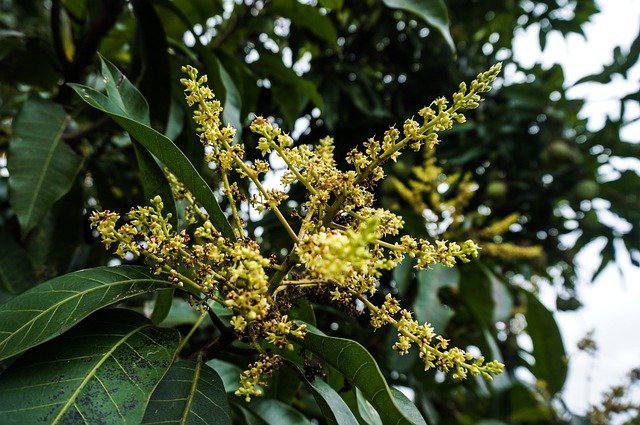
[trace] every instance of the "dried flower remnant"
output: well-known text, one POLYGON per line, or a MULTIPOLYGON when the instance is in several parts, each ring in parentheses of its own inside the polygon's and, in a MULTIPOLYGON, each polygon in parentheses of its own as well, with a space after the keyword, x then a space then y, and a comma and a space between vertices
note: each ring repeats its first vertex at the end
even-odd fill
POLYGON ((159 197, 153 199, 150 207, 136 207, 123 217, 108 211, 93 213, 92 222, 106 246, 116 244, 116 253, 123 257, 129 253, 143 257, 158 274, 162 274, 190 293, 200 308, 207 309, 207 301, 216 301, 234 312, 230 322, 238 336, 259 352, 259 359, 244 372, 236 394, 248 398, 261 394, 261 388, 280 363, 279 350, 296 350, 296 341, 305 337, 306 325, 289 320, 289 304, 280 300, 291 290, 311 290, 327 294, 324 298, 343 306, 360 300, 370 313, 372 327, 393 326, 399 333, 394 349, 405 355, 413 346, 417 347, 425 368, 451 372, 454 378, 463 379, 469 374, 488 378, 502 371, 504 366, 497 362, 486 362, 458 348, 450 348, 447 340, 436 334, 429 323, 420 323, 389 294, 380 307, 369 301, 376 292, 376 282, 383 271, 392 269, 407 255, 415 258, 419 269, 439 263, 450 268, 459 262, 467 262, 478 255, 479 246, 471 240, 460 242, 418 239, 402 234, 403 219, 388 210, 375 207, 371 185, 384 178, 383 165, 389 160, 396 160, 404 148, 433 150, 438 141, 438 133, 465 121, 462 111, 476 108, 500 70, 500 65, 495 65, 469 85, 461 84, 451 103, 442 97, 419 111, 420 122, 409 118, 401 129, 390 128, 380 141, 374 138, 365 141, 364 150, 352 150, 347 158, 353 169, 339 170, 333 155, 333 139, 326 137, 314 145, 294 145, 292 138, 266 118, 257 117, 249 128, 260 137, 256 147, 262 155, 276 153, 288 167, 281 180, 284 187, 298 183, 306 189, 307 197, 297 213, 302 222, 296 231, 279 207, 288 194, 281 191, 267 190, 262 183, 262 176, 271 169, 266 161, 246 161, 244 144, 234 142, 235 129, 221 122, 222 107, 206 84, 206 76, 199 77, 194 67, 184 67, 187 78, 182 79, 188 104, 195 107, 194 116, 201 142, 206 146, 207 161, 212 162, 231 210, 230 215, 236 241, 228 240, 217 230, 191 193, 169 173, 175 198, 184 204, 184 228, 174 229, 159 197), (245 224, 239 214, 239 188, 233 181, 238 178, 247 179, 259 191, 252 201, 255 207, 271 210, 292 240, 288 254, 279 259, 263 255, 257 242, 245 236, 245 224))

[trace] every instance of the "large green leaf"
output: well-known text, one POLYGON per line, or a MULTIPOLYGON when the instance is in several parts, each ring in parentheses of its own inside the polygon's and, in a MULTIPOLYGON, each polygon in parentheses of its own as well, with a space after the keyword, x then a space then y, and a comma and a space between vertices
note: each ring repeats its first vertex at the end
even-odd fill
POLYGON ((114 100, 111 93, 107 96, 89 87, 76 84, 71 85, 84 101, 105 113, 115 121, 128 132, 130 136, 141 144, 157 158, 189 189, 210 215, 212 223, 227 237, 231 239, 235 238, 231 227, 220 207, 211 189, 189 160, 169 138, 141 122, 124 115, 117 103, 117 96, 114 100))
POLYGON ((14 296, 23 292, 33 286, 35 282, 35 277, 32 265, 27 253, 24 249, 12 236, 5 228, 0 228, 0 291, 10 296, 14 296))
POLYGON ((179 333, 175 330, 155 327, 143 316, 129 310, 105 310, 97 314, 70 332, 26 354, 0 376, 0 413, 3 423, 30 424, 44 422, 53 424, 68 423, 140 423, 152 392, 171 364, 179 339, 179 333))
POLYGON ((432 268, 418 271, 417 276, 418 283, 417 294, 415 298, 413 306, 416 317, 420 322, 430 322, 437 333, 442 333, 453 316, 455 312, 449 307, 441 303, 439 296, 439 290, 443 287, 457 288, 460 277, 458 270, 455 268, 450 268, 435 264, 432 268))
POLYGON ((377 364, 369 352, 357 342, 347 339, 327 336, 314 327, 309 325, 307 335, 300 342, 303 347, 314 353, 320 358, 336 369, 352 384, 359 388, 365 397, 379 413, 384 423, 401 424, 412 424, 410 418, 406 416, 398 405, 388 385, 377 364))
POLYGON ((535 363, 531 370, 535 376, 546 383, 546 388, 551 395, 561 390, 567 377, 567 359, 564 344, 556 321, 551 312, 536 298, 535 294, 526 292, 527 308, 525 315, 527 323, 527 332, 532 340, 535 363))
POLYGON ((118 267, 102 267, 74 272, 40 284, 0 306, 0 360, 12 356, 57 336, 96 310, 127 298, 157 289, 167 288, 169 284, 143 267, 133 266, 120 266, 118 267))
MULTIPOLYGON (((101 70, 109 98, 120 110, 123 115, 150 127, 150 118, 149 107, 145 99, 133 84, 111 63, 102 58, 101 65, 101 70)), ((177 213, 174 199, 171 188, 165 174, 151 153, 138 142, 134 141, 134 148, 140 172, 140 178, 145 196, 148 200, 158 195, 162 198, 167 213, 172 213, 171 224, 177 228, 177 213)))
POLYGON ((305 373, 298 368, 295 364, 287 361, 287 365, 296 372, 300 379, 306 386, 313 396, 321 410, 325 420, 330 424, 343 425, 357 425, 358 423, 352 412, 344 401, 336 391, 327 383, 318 377, 311 381, 306 377, 305 373))
POLYGON ((8 162, 10 195, 11 205, 17 216, 21 226, 23 237, 27 235, 37 224, 58 199, 68 192, 82 164, 82 158, 74 153, 60 138, 69 120, 62 107, 48 101, 31 99, 25 102, 21 110, 15 118, 13 126, 13 137, 9 146, 9 158, 8 162))
POLYGON ((383 0, 384 4, 390 8, 406 10, 417 15, 430 25, 437 29, 442 35, 452 50, 455 50, 455 45, 450 33, 449 28, 450 23, 447 8, 444 0, 383 0))
POLYGON ((199 359, 195 361, 182 360, 173 364, 152 395, 144 417, 143 424, 195 424, 199 423, 214 424, 231 424, 231 415, 226 393, 220 376, 211 368, 199 359))

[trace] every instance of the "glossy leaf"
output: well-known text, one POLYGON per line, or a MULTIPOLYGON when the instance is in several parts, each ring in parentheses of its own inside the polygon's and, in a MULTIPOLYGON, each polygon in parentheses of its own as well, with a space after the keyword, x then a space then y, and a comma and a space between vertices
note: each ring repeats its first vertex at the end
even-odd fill
POLYGON ((452 50, 455 50, 455 45, 449 30, 449 18, 447 8, 444 0, 383 0, 385 5, 391 8, 405 10, 417 15, 430 25, 437 29, 442 35, 452 50))
POLYGON ((527 323, 526 330, 532 340, 535 363, 531 370, 535 376, 546 383, 546 389, 552 395, 561 390, 564 385, 567 375, 567 361, 565 347, 556 321, 551 312, 538 300, 534 294, 526 292, 527 308, 525 315, 527 323))
POLYGON ((89 87, 73 84, 72 86, 82 99, 92 106, 104 112, 128 132, 130 136, 144 146, 166 166, 188 188, 207 211, 214 226, 230 239, 234 239, 233 232, 211 189, 189 160, 170 139, 148 126, 139 121, 134 120, 124 115, 111 98, 89 87))
POLYGON ((380 415, 384 423, 403 424, 408 424, 412 423, 396 403, 389 386, 372 356, 363 346, 356 342, 348 339, 327 336, 312 326, 308 326, 309 331, 304 339, 300 341, 301 345, 308 350, 314 353, 320 358, 336 369, 351 383, 360 389, 367 400, 373 405, 380 415))
POLYGON ((4 423, 140 423, 150 396, 156 386, 171 364, 179 339, 178 332, 170 329, 156 328, 143 316, 129 310, 106 310, 97 314, 70 332, 28 353, 11 366, 0 378, 0 413, 4 423))
POLYGON ((128 298, 157 289, 166 288, 170 285, 143 267, 131 266, 101 267, 78 271, 49 280, 21 294, 0 307, 0 360, 12 356, 44 342, 62 333, 90 314, 101 308, 128 298))
POLYGON ((223 383, 219 375, 199 359, 194 361, 188 360, 182 360, 173 364, 152 395, 143 420, 143 424, 194 424, 201 423, 221 425, 231 424, 231 413, 223 383))
POLYGON ((69 119, 62 107, 47 101, 31 99, 25 102, 21 110, 14 120, 13 137, 9 146, 9 157, 8 162, 10 195, 11 205, 19 220, 23 238, 33 229, 58 199, 68 192, 82 164, 82 158, 75 153, 60 139, 69 119))

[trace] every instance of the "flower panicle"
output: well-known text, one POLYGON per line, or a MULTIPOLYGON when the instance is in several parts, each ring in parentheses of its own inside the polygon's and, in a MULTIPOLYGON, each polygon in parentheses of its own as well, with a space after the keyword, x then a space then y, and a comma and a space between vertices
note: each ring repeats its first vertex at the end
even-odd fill
POLYGON ((334 156, 334 140, 327 136, 314 145, 295 144, 293 138, 267 118, 255 117, 248 128, 258 137, 254 147, 263 157, 275 155, 287 165, 280 182, 284 190, 265 186, 263 176, 271 170, 265 159, 245 160, 245 145, 236 140, 236 129, 222 122, 223 108, 207 84, 207 77, 189 65, 182 68, 186 76, 181 79, 187 104, 192 107, 198 135, 205 148, 205 159, 213 169, 228 204, 227 209, 235 236, 233 240, 222 235, 191 193, 174 175, 167 171, 174 198, 182 205, 178 227, 174 228, 160 197, 153 198, 150 206, 134 208, 124 216, 109 211, 95 212, 90 219, 105 246, 116 245, 116 254, 123 258, 142 256, 153 268, 187 291, 201 308, 207 308, 207 301, 214 301, 232 311, 230 324, 237 336, 260 352, 258 359, 242 374, 236 394, 247 399, 262 394, 262 388, 282 361, 276 350, 295 350, 295 341, 305 337, 306 325, 291 321, 288 311, 291 305, 279 298, 293 287, 312 288, 327 295, 327 299, 346 305, 361 300, 371 313, 371 327, 393 325, 399 333, 395 348, 401 355, 416 345, 427 369, 435 367, 443 371, 452 371, 455 377, 464 378, 468 373, 488 377, 500 371, 501 364, 473 358, 462 350, 448 347, 448 341, 436 334, 429 323, 420 324, 389 295, 378 308, 368 298, 376 294, 383 271, 394 269, 406 256, 414 258, 417 268, 427 268, 435 264, 452 267, 458 263, 470 261, 478 255, 480 247, 472 240, 460 241, 416 239, 402 233, 404 223, 401 217, 386 209, 374 207, 374 193, 370 185, 384 177, 382 166, 388 159, 395 161, 405 147, 434 151, 439 133, 465 121, 462 111, 476 108, 501 68, 497 65, 480 75, 468 85, 463 83, 449 101, 441 97, 418 112, 419 120, 407 119, 400 128, 390 127, 380 140, 370 137, 361 149, 350 152, 347 158, 349 169, 341 170, 334 156), (293 241, 281 264, 276 264, 277 256, 265 257, 256 241, 246 236, 240 201, 245 201, 259 211, 271 210, 293 241), (300 226, 296 232, 281 209, 288 196, 286 188, 296 183, 306 189, 307 197, 296 213, 300 226), (243 194, 233 177, 248 179, 253 193, 243 194))

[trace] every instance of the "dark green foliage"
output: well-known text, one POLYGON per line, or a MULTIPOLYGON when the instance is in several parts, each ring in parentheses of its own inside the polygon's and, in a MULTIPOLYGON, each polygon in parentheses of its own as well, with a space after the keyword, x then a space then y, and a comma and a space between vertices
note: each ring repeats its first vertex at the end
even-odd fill
POLYGON ((145 318, 129 310, 105 310, 93 316, 72 331, 44 345, 30 351, 0 376, 0 408, 3 423, 21 424, 43 422, 55 424, 62 423, 138 423, 142 418, 151 393, 171 364, 179 338, 175 330, 156 328, 145 318))

